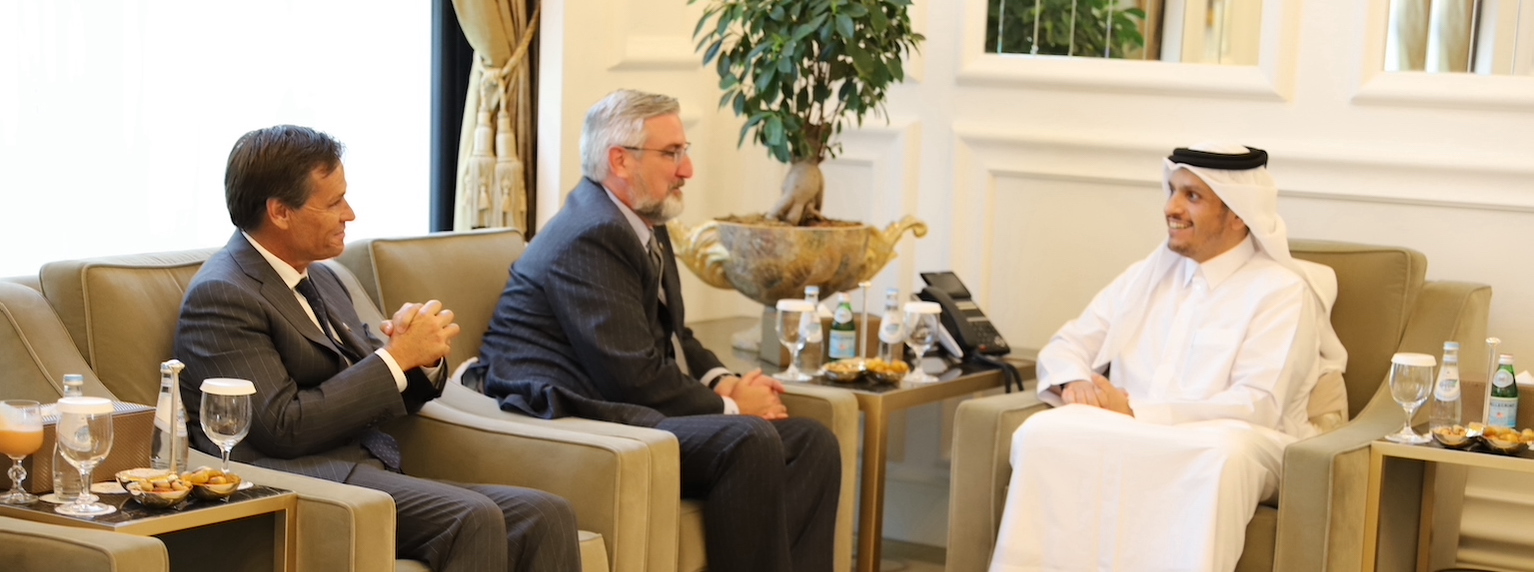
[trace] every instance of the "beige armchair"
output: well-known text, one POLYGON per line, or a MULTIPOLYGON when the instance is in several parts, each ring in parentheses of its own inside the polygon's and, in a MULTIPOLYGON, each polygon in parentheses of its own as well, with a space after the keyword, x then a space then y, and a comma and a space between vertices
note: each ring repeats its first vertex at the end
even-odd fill
MULTIPOLYGON (((1401 411, 1383 386, 1392 353, 1405 351, 1439 354, 1444 340, 1460 341, 1466 378, 1485 376, 1477 365, 1485 363, 1483 346, 1491 293, 1488 285, 1424 280, 1427 262, 1422 254, 1408 249, 1330 242, 1291 240, 1292 255, 1334 268, 1340 289, 1331 320, 1349 355, 1346 378, 1351 421, 1329 432, 1287 447, 1278 500, 1260 505, 1248 527, 1245 547, 1237 571, 1354 570, 1360 568, 1363 521, 1369 443, 1401 427, 1401 411)), ((966 401, 958 408, 954 441, 947 571, 970 572, 986 570, 994 548, 1011 473, 1009 458, 1012 433, 1031 415, 1048 407, 1037 400, 1030 384, 1027 392, 966 401)))
MULTIPOLYGON (((575 418, 544 420, 501 411, 494 399, 451 384, 443 397, 394 428, 413 471, 428 476, 470 473, 462 478, 479 479, 500 476, 563 496, 574 505, 582 528, 602 533, 615 571, 695 572, 706 568, 700 503, 680 500, 679 450, 675 437, 665 431, 575 418), (473 455, 479 458, 473 465, 453 464, 451 460, 473 455), (486 451, 506 451, 505 455, 486 455, 486 451)), ((455 312, 463 334, 454 342, 453 363, 476 356, 509 276, 508 269, 526 247, 521 233, 509 229, 355 241, 338 260, 353 272, 380 308, 396 308, 407 301, 438 299, 455 312)), ((851 570, 853 499, 858 437, 858 411, 851 394, 822 388, 794 386, 783 398, 792 415, 816 419, 830 427, 841 445, 843 479, 836 534, 836 570, 851 570)))

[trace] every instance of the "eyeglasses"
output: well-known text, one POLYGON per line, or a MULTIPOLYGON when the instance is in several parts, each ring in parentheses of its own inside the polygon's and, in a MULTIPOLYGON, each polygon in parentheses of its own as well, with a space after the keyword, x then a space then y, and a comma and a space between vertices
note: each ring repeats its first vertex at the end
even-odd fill
POLYGON ((654 151, 669 157, 679 166, 687 159, 691 143, 684 143, 681 147, 672 149, 664 149, 646 148, 630 146, 622 146, 622 148, 634 151, 654 151))

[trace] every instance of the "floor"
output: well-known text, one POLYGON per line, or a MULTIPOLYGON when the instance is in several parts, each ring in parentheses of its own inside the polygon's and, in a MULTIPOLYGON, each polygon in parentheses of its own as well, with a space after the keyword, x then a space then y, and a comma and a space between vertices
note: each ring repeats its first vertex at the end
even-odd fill
POLYGON ((946 550, 940 547, 897 541, 886 538, 883 544, 882 553, 881 572, 943 572, 946 555, 946 550))

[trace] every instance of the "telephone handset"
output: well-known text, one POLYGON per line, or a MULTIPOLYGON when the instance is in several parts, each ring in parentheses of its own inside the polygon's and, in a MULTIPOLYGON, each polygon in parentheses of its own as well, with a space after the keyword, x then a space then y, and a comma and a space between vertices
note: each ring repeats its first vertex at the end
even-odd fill
POLYGON ((953 347, 946 348, 957 357, 970 357, 977 354, 997 356, 1009 354, 1010 348, 1004 339, 994 327, 990 320, 972 299, 969 291, 954 272, 931 272, 920 274, 928 286, 917 294, 920 299, 937 303, 942 307, 941 320, 949 339, 944 339, 945 347, 950 340, 957 348, 957 353, 953 347))

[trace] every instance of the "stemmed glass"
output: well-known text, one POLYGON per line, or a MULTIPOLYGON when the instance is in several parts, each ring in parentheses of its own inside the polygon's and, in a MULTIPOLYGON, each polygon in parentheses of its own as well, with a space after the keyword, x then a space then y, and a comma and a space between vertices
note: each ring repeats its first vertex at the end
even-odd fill
POLYGON ((1396 353, 1392 359, 1392 366, 1389 383, 1394 400, 1403 407, 1407 418, 1400 431, 1385 437, 1392 442, 1408 444, 1422 444, 1431 440, 1428 436, 1417 434, 1412 427, 1412 420, 1416 411, 1426 399, 1434 378, 1433 371, 1436 361, 1432 355, 1416 353, 1396 353))
POLYGON ((782 299, 777 302, 777 317, 776 328, 780 342, 790 351, 792 356, 787 369, 773 376, 781 381, 799 382, 809 381, 812 377, 797 368, 798 355, 805 346, 808 335, 806 331, 807 321, 814 320, 818 326, 815 306, 805 299, 782 299))
POLYGON ((43 439, 40 405, 37 401, 25 400, 0 400, 0 452, 10 457, 13 461, 13 465, 10 469, 8 475, 12 483, 11 491, 0 499, 0 503, 9 504, 29 504, 36 501, 38 497, 25 491, 22 484, 27 474, 21 463, 26 456, 36 453, 41 447, 43 439))
MULTIPOLYGON (((65 397, 58 402, 60 417, 57 429, 57 440, 59 449, 66 461, 80 471, 82 486, 88 490, 93 468, 108 456, 113 440, 113 405, 108 399, 93 397, 65 397)), ((56 507, 58 513, 75 516, 96 516, 116 512, 116 507, 94 501, 95 497, 82 492, 74 502, 56 507)))
POLYGON ((251 395, 256 392, 251 381, 239 379, 219 378, 210 378, 203 381, 201 387, 200 422, 206 436, 220 448, 222 460, 221 471, 228 475, 229 458, 233 447, 248 434, 251 421, 251 395))
POLYGON ((932 383, 940 380, 926 372, 921 367, 922 357, 934 342, 938 326, 938 317, 942 307, 933 302, 908 302, 905 306, 905 324, 906 334, 905 343, 911 349, 913 362, 910 372, 902 381, 914 383, 932 383))

